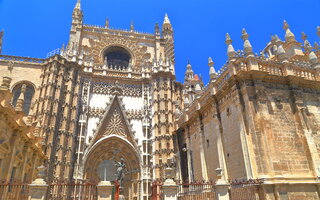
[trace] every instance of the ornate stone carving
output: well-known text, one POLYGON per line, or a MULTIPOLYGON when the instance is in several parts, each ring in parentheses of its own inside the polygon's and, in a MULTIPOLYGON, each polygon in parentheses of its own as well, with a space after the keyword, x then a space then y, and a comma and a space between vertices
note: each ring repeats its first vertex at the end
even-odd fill
MULTIPOLYGON (((142 110, 132 109, 128 109, 127 111, 126 109, 126 114, 129 120, 136 119, 142 119, 143 115, 143 111, 142 110)), ((103 108, 89 107, 88 110, 88 115, 92 117, 102 117, 106 110, 103 108)))
POLYGON ((130 51, 133 61, 133 65, 132 69, 135 71, 144 63, 147 52, 147 47, 138 45, 139 41, 139 40, 135 39, 129 40, 126 38, 118 36, 112 35, 100 35, 99 39, 91 39, 90 37, 89 41, 92 46, 91 48, 85 47, 84 48, 88 53, 87 57, 88 56, 94 58, 94 62, 99 65, 103 65, 103 61, 102 54, 105 49, 112 46, 118 46, 123 47, 130 51))
MULTIPOLYGON (((138 97, 142 97, 142 90, 141 85, 135 85, 123 84, 119 84, 117 85, 118 89, 122 90, 122 94, 120 95, 127 96, 138 97)), ((92 91, 93 93, 102 94, 108 94, 112 95, 115 84, 103 82, 94 82, 92 86, 92 91)))
POLYGON ((125 131, 125 129, 120 115, 119 111, 115 110, 112 115, 110 121, 107 123, 106 128, 106 135, 110 135, 113 134, 121 136, 126 136, 125 131))

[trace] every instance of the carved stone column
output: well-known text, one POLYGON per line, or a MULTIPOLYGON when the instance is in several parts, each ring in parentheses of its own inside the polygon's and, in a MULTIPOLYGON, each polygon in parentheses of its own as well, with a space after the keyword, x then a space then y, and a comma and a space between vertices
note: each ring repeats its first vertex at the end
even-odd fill
POLYGON ((98 200, 111 200, 112 198, 112 192, 113 186, 110 181, 102 181, 97 185, 98 195, 98 200))

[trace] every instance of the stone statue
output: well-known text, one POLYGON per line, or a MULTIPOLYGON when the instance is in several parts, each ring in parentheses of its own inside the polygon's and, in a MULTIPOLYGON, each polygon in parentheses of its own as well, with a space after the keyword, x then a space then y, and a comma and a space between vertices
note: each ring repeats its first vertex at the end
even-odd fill
POLYGON ((117 168, 117 175, 116 173, 117 178, 116 179, 119 183, 120 187, 122 187, 122 184, 124 176, 126 170, 126 166, 124 162, 124 159, 122 158, 121 157, 120 162, 115 161, 116 164, 115 165, 117 168))

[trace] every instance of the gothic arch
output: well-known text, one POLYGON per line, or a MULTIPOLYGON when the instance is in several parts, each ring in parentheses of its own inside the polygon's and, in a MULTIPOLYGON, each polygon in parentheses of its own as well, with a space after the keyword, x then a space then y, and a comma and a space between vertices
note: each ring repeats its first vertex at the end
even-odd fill
POLYGON ((103 63, 104 63, 105 59, 104 61, 105 52, 109 50, 107 49, 118 47, 124 49, 129 55, 131 60, 130 60, 129 64, 131 64, 131 66, 134 66, 135 62, 135 56, 130 48, 124 45, 115 43, 113 45, 112 43, 108 45, 101 49, 100 54, 99 52, 100 62, 103 63))
POLYGON ((114 181, 116 178, 116 171, 117 167, 115 166, 116 162, 120 162, 120 159, 123 159, 126 166, 126 169, 122 185, 123 189, 124 195, 133 199, 133 197, 139 197, 139 193, 137 193, 135 188, 139 188, 140 184, 141 176, 141 160, 140 155, 138 151, 134 145, 129 141, 121 136, 115 135, 108 135, 101 138, 85 153, 83 161, 83 178, 89 180, 97 182, 104 181, 114 181), (107 161, 109 164, 108 166, 104 165, 107 161))
POLYGON ((13 97, 12 98, 12 105, 15 106, 18 99, 21 93, 21 88, 24 83, 26 86, 26 90, 24 98, 24 101, 23 110, 26 115, 28 115, 31 108, 32 103, 34 95, 35 95, 36 89, 35 85, 32 82, 24 80, 18 82, 13 85, 11 90, 12 90, 13 97))
POLYGON ((141 170, 141 160, 140 155, 135 146, 126 139, 120 136, 116 135, 110 135, 102 138, 97 141, 91 148, 87 150, 84 156, 83 162, 84 170, 84 178, 90 179, 90 175, 95 172, 89 170, 94 170, 94 166, 100 164, 96 162, 101 161, 106 158, 109 159, 113 159, 119 161, 122 156, 125 160, 125 163, 129 165, 129 169, 134 170, 141 170), (115 150, 119 150, 119 152, 116 152, 116 155, 113 154, 115 150), (117 155, 119 157, 113 157, 117 155))

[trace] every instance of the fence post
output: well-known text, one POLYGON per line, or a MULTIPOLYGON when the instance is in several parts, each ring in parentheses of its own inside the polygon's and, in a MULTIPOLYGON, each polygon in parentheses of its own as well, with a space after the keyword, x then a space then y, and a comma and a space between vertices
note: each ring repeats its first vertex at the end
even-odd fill
POLYGON ((230 187, 229 183, 225 181, 222 177, 222 169, 218 168, 216 170, 218 180, 217 181, 215 186, 216 194, 216 199, 219 200, 229 200, 229 187, 230 187))
POLYGON ((113 186, 110 181, 102 181, 97 185, 98 195, 98 200, 111 200, 112 198, 112 194, 113 186))
POLYGON ((30 184, 29 185, 29 195, 28 200, 46 200, 46 198, 48 187, 47 183, 43 179, 45 175, 44 176, 44 172, 46 168, 47 167, 41 166, 37 168, 38 170, 38 178, 30 184))
MULTIPOLYGON (((162 187, 163 189, 164 200, 177 200, 178 186, 174 180, 173 179, 175 175, 174 174, 174 169, 171 167, 169 166, 165 168, 165 172, 166 180, 163 185, 162 187)), ((172 158, 167 160, 168 163, 172 163, 173 162, 172 158)))
POLYGON ((163 189, 164 200, 177 200, 178 186, 173 180, 174 179, 167 179, 164 183, 162 187, 163 189))

